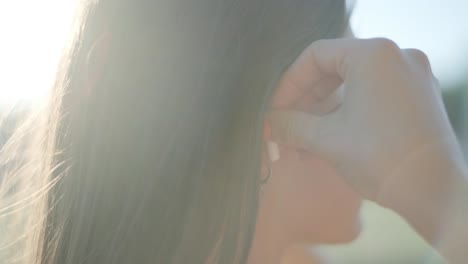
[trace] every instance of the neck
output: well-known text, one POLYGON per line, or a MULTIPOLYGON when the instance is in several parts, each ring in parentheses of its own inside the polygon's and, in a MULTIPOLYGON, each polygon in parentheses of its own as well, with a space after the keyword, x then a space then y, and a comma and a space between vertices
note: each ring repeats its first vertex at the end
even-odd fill
POLYGON ((305 245, 293 245, 291 240, 281 228, 274 228, 274 225, 269 225, 266 223, 260 224, 261 221, 257 221, 257 227, 247 263, 248 264, 266 264, 264 263, 273 264, 318 264, 326 262, 311 249, 312 245, 311 244, 305 245))
POLYGON ((274 223, 275 221, 271 219, 266 220, 259 217, 256 224, 256 229, 253 241, 248 260, 247 264, 262 264, 266 263, 273 264, 280 264, 287 248, 290 244, 292 242, 287 234, 284 229, 274 223))
POLYGON ((262 264, 266 263, 273 264, 280 264, 282 259, 285 248, 283 244, 276 239, 272 234, 263 237, 255 236, 247 263, 250 264, 262 264))
POLYGON ((283 257, 283 261, 282 264, 320 264, 327 263, 324 258, 313 249, 311 245, 296 245, 289 248, 283 257))

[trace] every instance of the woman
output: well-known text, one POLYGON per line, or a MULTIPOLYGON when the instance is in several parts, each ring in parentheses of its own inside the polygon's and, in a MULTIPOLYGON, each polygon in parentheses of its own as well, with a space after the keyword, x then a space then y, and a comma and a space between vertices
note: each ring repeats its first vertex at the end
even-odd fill
MULTIPOLYGON (((313 154, 309 138, 280 134, 294 117, 273 116, 264 129, 264 122, 268 108, 305 110, 322 99, 314 93, 300 94, 296 88, 307 83, 298 69, 307 69, 311 61, 306 52, 283 74, 296 57, 314 40, 341 37, 348 24, 344 1, 233 1, 205 0, 193 1, 171 0, 145 1, 104 0, 84 4, 76 37, 62 67, 63 73, 59 76, 42 138, 34 145, 44 150, 42 156, 35 155, 21 172, 25 175, 35 168, 31 189, 33 198, 5 208, 33 207, 37 213, 29 218, 29 230, 18 240, 27 242, 21 258, 9 259, 37 264, 93 263, 280 263, 283 253, 294 244, 350 241, 359 231, 357 216, 359 198, 340 179, 331 165, 319 157, 332 157, 338 165, 349 164, 319 144, 315 144, 318 156, 313 154), (344 201, 349 202, 341 208, 335 205, 344 201), (267 140, 280 141, 280 146, 267 140), (305 148, 294 144, 304 142, 305 148)), ((320 85, 326 97, 344 80, 330 74, 320 85)), ((353 166, 338 167, 347 180, 360 179, 353 172, 363 172, 360 162, 353 166)), ((354 188, 370 198, 363 186, 350 181, 354 188)))
POLYGON ((266 177, 266 171, 260 174, 260 158, 263 151, 262 132, 264 115, 269 106, 271 91, 280 74, 308 44, 318 39, 342 36, 347 26, 345 1, 224 1, 212 0, 190 1, 117 1, 103 0, 83 4, 75 38, 58 77, 42 147, 47 154, 57 153, 43 163, 43 185, 52 183, 44 202, 35 199, 33 206, 41 210, 32 219, 35 228, 28 231, 32 238, 28 263, 232 263, 245 263, 252 246, 251 263, 272 263, 280 261, 282 250, 294 243, 346 242, 355 238, 359 231, 357 216, 360 202, 358 196, 346 186, 329 165, 315 157, 301 158, 294 152, 281 151, 281 159, 274 164, 274 174, 260 193, 261 179, 266 177), (258 235, 252 244, 254 229, 258 235))

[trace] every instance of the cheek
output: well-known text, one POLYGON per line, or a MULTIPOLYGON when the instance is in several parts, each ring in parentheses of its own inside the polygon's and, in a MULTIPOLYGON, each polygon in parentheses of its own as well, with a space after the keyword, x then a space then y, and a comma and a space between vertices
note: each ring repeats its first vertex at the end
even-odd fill
POLYGON ((281 151, 286 153, 282 157, 273 167, 274 177, 272 182, 277 194, 291 205, 297 207, 314 209, 317 208, 329 208, 331 204, 334 209, 338 206, 347 207, 348 203, 352 204, 359 199, 357 195, 336 172, 333 167, 323 160, 310 154, 301 154, 295 151, 281 151))
MULTIPOLYGON (((313 209, 317 208, 320 212, 319 216, 325 218, 324 220, 333 222, 338 221, 340 217, 345 220, 349 220, 356 217, 360 207, 361 199, 346 183, 329 164, 322 160, 318 159, 309 160, 303 173, 298 173, 298 185, 307 184, 311 187, 307 191, 306 188, 301 188, 301 192, 303 192, 298 199, 305 199, 312 201, 308 209, 313 209)), ((304 207, 308 207, 305 203, 304 207)), ((317 218, 317 214, 313 217, 317 218)))
POLYGON ((316 235, 321 232, 343 230, 343 232, 349 232, 354 226, 357 219, 361 201, 357 194, 353 192, 330 165, 326 162, 309 154, 304 155, 296 151, 292 152, 282 151, 282 157, 273 167, 275 178, 272 182, 276 198, 276 204, 283 213, 285 225, 290 227, 301 233, 312 233, 316 235))

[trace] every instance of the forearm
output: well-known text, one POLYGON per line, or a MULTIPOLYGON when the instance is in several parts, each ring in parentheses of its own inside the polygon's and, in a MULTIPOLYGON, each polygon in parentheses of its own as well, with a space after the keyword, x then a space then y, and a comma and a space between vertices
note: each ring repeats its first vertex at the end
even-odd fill
POLYGON ((396 170, 392 174, 384 186, 377 202, 397 212, 413 226, 415 230, 437 249, 452 263, 465 263, 468 257, 468 172, 457 144, 453 141, 445 141, 438 144, 428 145, 415 152, 396 170))

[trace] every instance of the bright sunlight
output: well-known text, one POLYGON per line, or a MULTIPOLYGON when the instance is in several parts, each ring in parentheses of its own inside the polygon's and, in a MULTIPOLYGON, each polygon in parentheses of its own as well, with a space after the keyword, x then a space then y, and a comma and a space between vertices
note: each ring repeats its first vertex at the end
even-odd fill
MULTIPOLYGON (((72 21, 72 15, 79 0, 5 0, 0 2, 0 109, 6 106, 11 106, 19 101, 34 102, 44 97, 51 86, 56 72, 56 67, 72 21)), ((439 8, 439 2, 435 0, 428 1, 424 0, 418 1, 412 5, 408 5, 408 1, 380 1, 358 0, 351 23, 357 36, 363 38, 380 36, 391 38, 402 46, 421 47, 426 52, 433 63, 433 67, 442 83, 450 83, 458 79, 464 73, 460 70, 466 68, 466 63, 459 54, 467 51, 463 48, 467 45, 468 39, 464 34, 466 27, 453 27, 458 24, 467 5, 465 1, 454 0, 443 8, 439 8), (390 10, 392 14, 392 20, 384 14, 390 10), (424 6, 424 12, 417 11, 424 6), (417 30, 423 28, 430 28, 431 30, 417 30), (409 25, 413 30, 406 30, 409 25), (371 19, 375 23, 368 23, 371 19), (411 16, 406 14, 411 11, 411 16)), ((349 4, 356 1, 348 0, 349 4)))
POLYGON ((78 0, 14 0, 14 1, 0 1, 0 73, 0 108, 8 107, 20 101, 30 102, 39 100, 45 96, 53 81, 60 55, 72 21, 72 16, 78 0))

